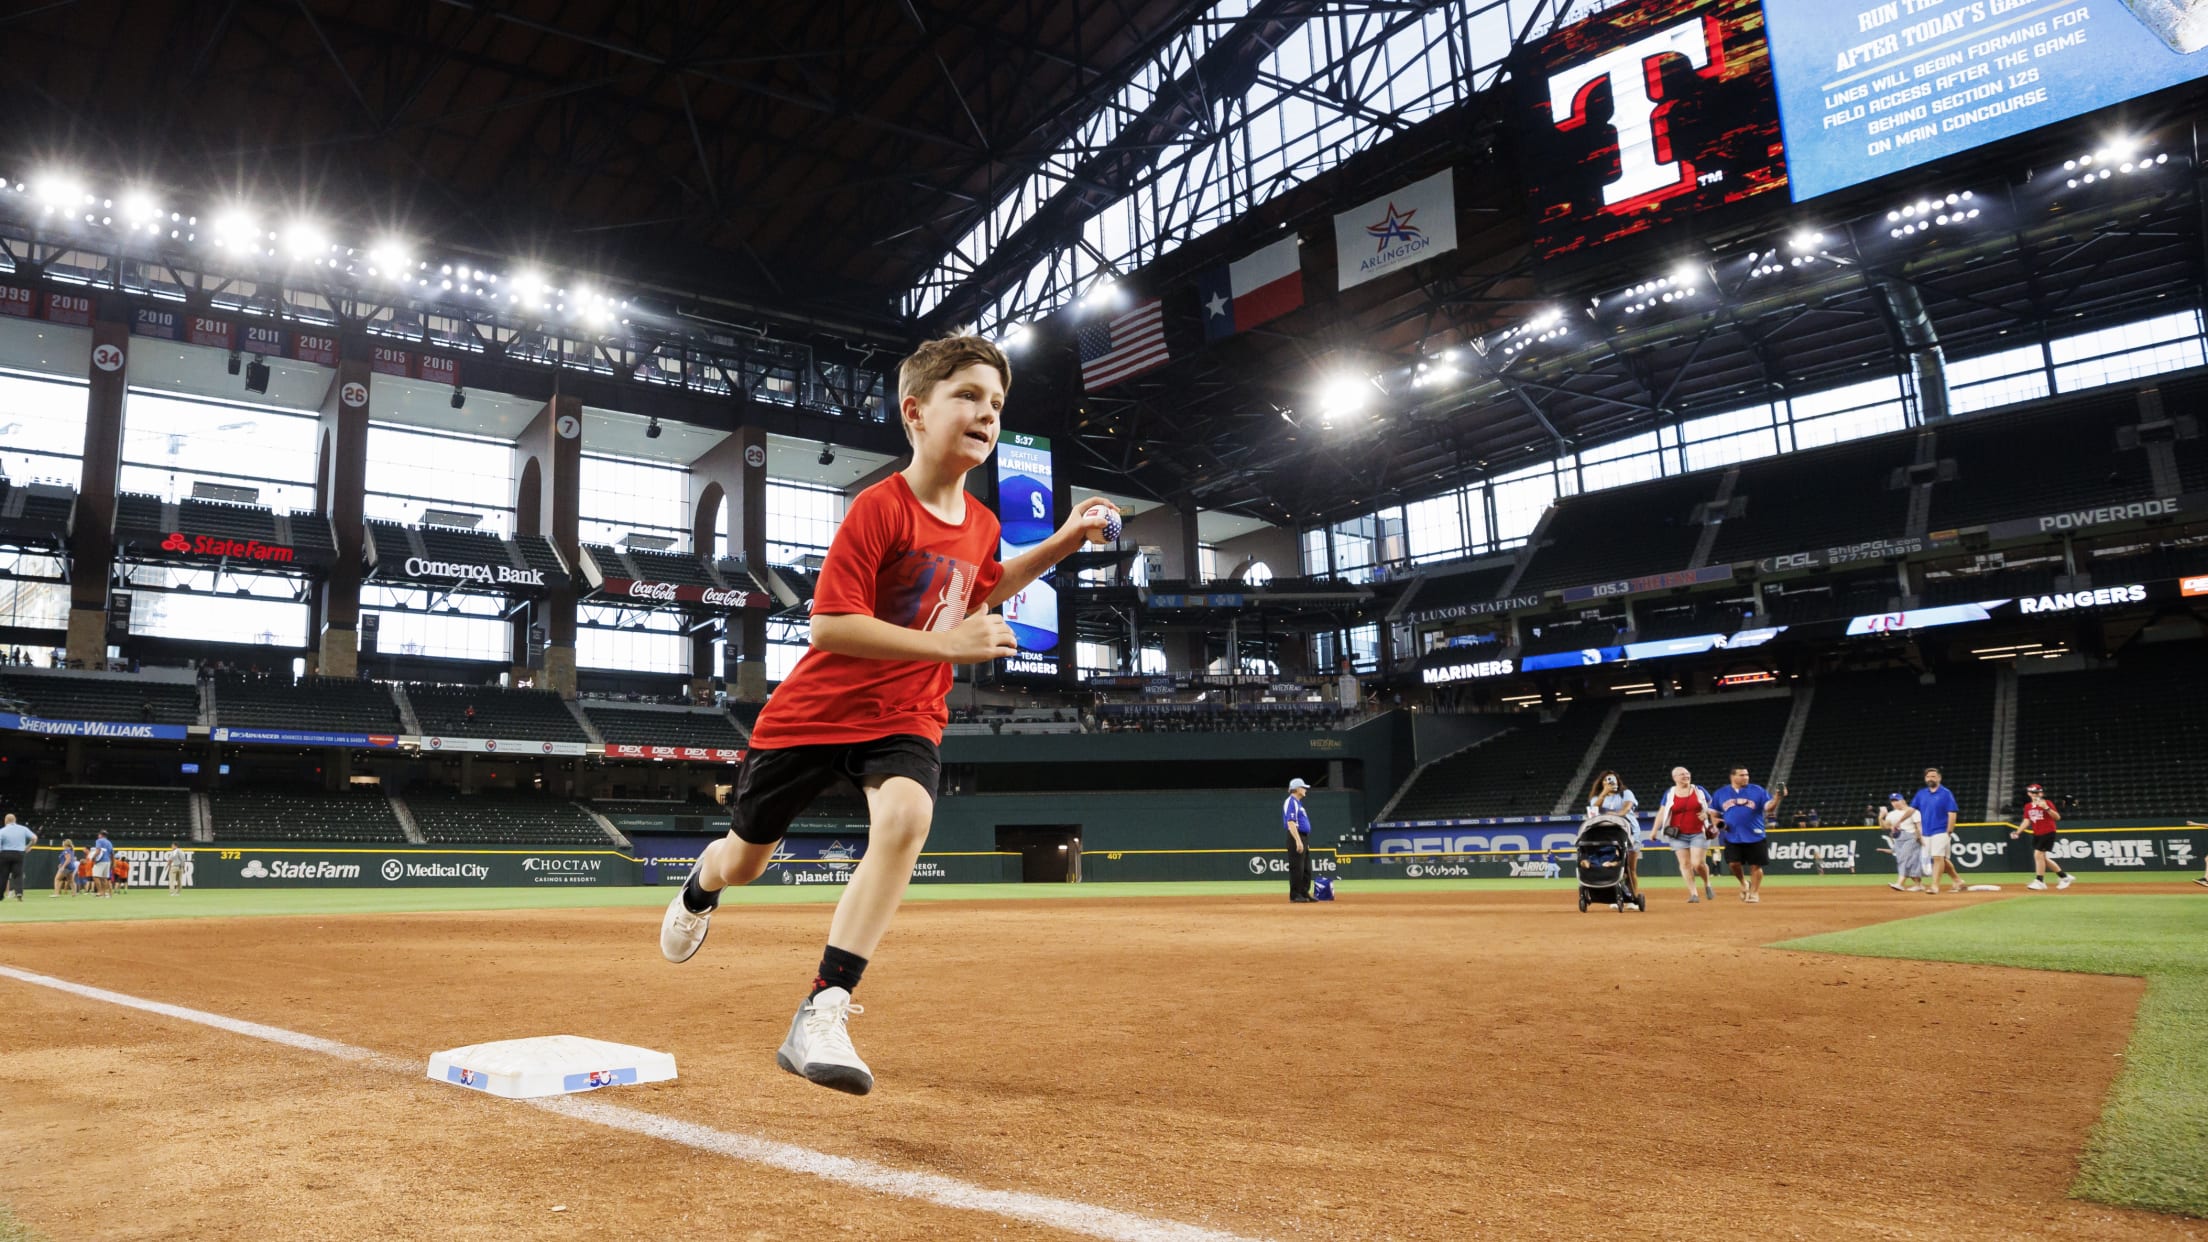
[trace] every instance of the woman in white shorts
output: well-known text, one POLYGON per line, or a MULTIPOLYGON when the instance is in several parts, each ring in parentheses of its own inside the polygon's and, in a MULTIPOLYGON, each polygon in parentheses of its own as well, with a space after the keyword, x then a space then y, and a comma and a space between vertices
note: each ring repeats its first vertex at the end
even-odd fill
POLYGON ((1705 856, 1715 817, 1709 792, 1692 783, 1690 771, 1682 766, 1672 769, 1672 784, 1665 792, 1655 816, 1655 840, 1673 849, 1688 890, 1688 902, 1697 904, 1706 896, 1714 901, 1714 891, 1705 856), (1698 878, 1701 883, 1701 893, 1695 891, 1698 878))

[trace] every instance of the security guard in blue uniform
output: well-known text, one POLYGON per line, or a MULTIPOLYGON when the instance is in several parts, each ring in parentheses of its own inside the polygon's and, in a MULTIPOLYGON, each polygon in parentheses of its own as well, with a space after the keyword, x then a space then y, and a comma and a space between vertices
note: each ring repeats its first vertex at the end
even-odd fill
POLYGON ((1291 902, 1302 903, 1314 901, 1311 892, 1311 870, 1309 846, 1310 819, 1302 803, 1310 787, 1301 778, 1291 780, 1288 794, 1283 807, 1283 825, 1288 837, 1288 870, 1291 902))

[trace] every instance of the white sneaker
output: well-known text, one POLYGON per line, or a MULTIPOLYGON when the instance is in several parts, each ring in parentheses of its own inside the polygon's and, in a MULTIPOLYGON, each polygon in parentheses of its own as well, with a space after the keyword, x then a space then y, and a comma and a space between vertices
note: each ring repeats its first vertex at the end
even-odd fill
POLYGON ((2074 877, 2068 874, 2065 874, 2058 879, 2056 887, 2058 890, 2070 887, 2073 882, 2074 877))
POLYGON ((854 1050, 847 1032, 848 1016, 865 1010, 852 1002, 850 993, 839 986, 822 990, 803 1003, 793 1018, 787 1037, 776 1054, 777 1065, 814 1083, 854 1095, 868 1095, 873 1085, 872 1072, 854 1050))
POLYGON ((660 932, 660 945, 663 955, 669 962, 679 964, 687 961, 699 950, 707 936, 712 910, 702 914, 690 912, 683 902, 683 890, 678 888, 664 915, 660 932))
POLYGON ((2042 891, 2046 890, 2048 886, 2041 880, 2036 878, 2025 886, 2029 890, 2038 891, 2042 891))

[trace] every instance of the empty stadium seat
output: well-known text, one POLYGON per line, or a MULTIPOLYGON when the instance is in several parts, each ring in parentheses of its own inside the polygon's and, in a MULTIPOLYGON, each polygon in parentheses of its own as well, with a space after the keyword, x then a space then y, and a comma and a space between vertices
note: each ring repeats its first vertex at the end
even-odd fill
POLYGON ((744 738, 725 714, 714 710, 659 711, 588 704, 584 710, 605 741, 614 744, 739 748, 744 745, 744 738))
POLYGON ((1524 713, 1511 731, 1423 767, 1388 816, 1392 820, 1426 820, 1499 816, 1547 815, 1580 766, 1608 708, 1605 704, 1572 705, 1555 723, 1542 723, 1531 713, 1524 713))
POLYGON ((117 846, 143 847, 191 840, 192 832, 189 792, 183 789, 64 786, 55 789, 56 807, 25 819, 46 844, 57 844, 66 837, 85 847, 103 829, 117 846))
POLYGON ((606 847, 611 844, 596 820, 577 803, 544 795, 485 793, 465 796, 446 790, 416 788, 407 790, 404 798, 425 840, 436 844, 606 847))
POLYGON ((396 844, 405 842, 405 834, 388 799, 379 789, 330 794, 306 790, 262 788, 225 790, 209 797, 213 835, 217 841, 302 842, 341 844, 396 844))
POLYGON ((1927 765, 1941 767, 1943 783, 1955 793, 1966 821, 1978 820, 1984 809, 1992 741, 1994 689, 1991 673, 1975 669, 1947 670, 1927 685, 1913 669, 1893 669, 1826 677, 1818 683, 1789 780, 1794 792, 1787 812, 1818 808, 1825 823, 1859 823, 1870 805, 1885 811, 1887 792, 1916 793, 1927 765))
POLYGON ((514 690, 491 686, 460 686, 441 684, 416 684, 407 686, 407 695, 424 735, 585 742, 589 740, 557 692, 546 690, 514 690), (466 714, 471 706, 476 714, 472 722, 466 714))
POLYGON ((403 731, 398 710, 388 688, 380 683, 340 678, 302 677, 295 684, 286 677, 256 677, 244 674, 220 674, 215 681, 215 722, 219 726, 332 732, 395 733, 403 731))
POLYGON ((0 675, 0 696, 26 704, 32 714, 54 719, 191 726, 199 720, 199 695, 196 685, 123 676, 58 672, 36 674, 20 673, 0 675))
POLYGON ((1648 811, 1653 812, 1675 766, 1687 766, 1697 784, 1709 789, 1727 781, 1730 766, 1736 763, 1748 766, 1751 780, 1768 783, 1792 708, 1791 697, 1738 698, 1719 695, 1680 699, 1663 706, 1638 707, 1621 712, 1618 722, 1592 771, 1615 770, 1648 811))
MULTIPOLYGON (((2120 654, 2114 666, 2090 671, 2019 675, 2016 774, 2020 786, 2037 780, 2072 818, 2162 817, 2208 820, 2208 771, 2201 759, 2208 751, 2208 654, 2199 642, 2137 646, 2120 654)), ((2021 789, 2003 792, 2005 806, 2021 800, 2021 789)))

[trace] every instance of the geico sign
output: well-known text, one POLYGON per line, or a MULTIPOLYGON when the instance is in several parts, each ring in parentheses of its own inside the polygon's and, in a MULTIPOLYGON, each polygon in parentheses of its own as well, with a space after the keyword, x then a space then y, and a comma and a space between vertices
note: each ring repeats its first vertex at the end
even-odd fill
POLYGON ((542 587, 544 583, 541 571, 533 569, 517 569, 510 566, 428 560, 420 557, 409 557, 405 563, 405 574, 411 578, 435 578, 474 582, 490 585, 521 585, 542 587))
POLYGON ((1422 671, 1422 682, 1431 685, 1447 684, 1469 680, 1509 675, 1515 671, 1515 661, 1505 658, 1440 668, 1429 668, 1422 671))
POLYGON ((2141 583, 2123 586, 2023 598, 2019 601, 2021 612, 2028 614, 2062 612, 2080 608, 2144 602, 2147 597, 2146 588, 2141 583))
POLYGON ((1576 836, 1572 831, 1553 831, 1540 835, 1538 845, 1527 835, 1513 832, 1493 833, 1443 833, 1389 837, 1380 842, 1378 852, 1383 855, 1464 854, 1495 852, 1534 852, 1573 848, 1576 836))
POLYGON ((1574 130, 1590 122, 1594 96, 1605 83, 1614 106, 1611 124, 1617 135, 1618 176, 1603 187, 1604 208, 1612 212, 1694 190, 1697 174, 1693 165, 1677 157, 1663 123, 1663 79, 1656 66, 1666 57, 1678 56, 1702 76, 1722 69, 1721 29, 1717 22, 1696 19, 1662 30, 1552 76, 1549 80, 1550 114, 1559 130, 1574 130))

